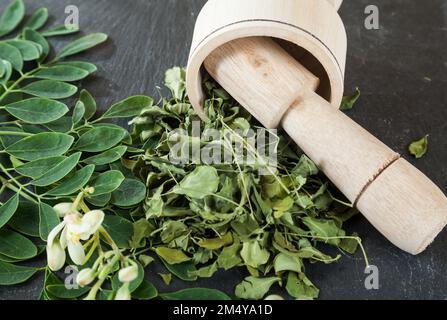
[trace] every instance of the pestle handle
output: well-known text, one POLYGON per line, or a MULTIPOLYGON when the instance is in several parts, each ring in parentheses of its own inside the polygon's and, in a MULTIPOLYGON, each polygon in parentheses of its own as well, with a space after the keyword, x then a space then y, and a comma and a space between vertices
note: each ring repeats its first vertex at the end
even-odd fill
POLYGON ((266 127, 271 128, 282 127, 300 147, 319 167, 328 177, 383 235, 400 248, 413 254, 418 254, 426 248, 447 223, 447 199, 438 187, 423 174, 359 125, 314 92, 318 86, 319 80, 271 39, 258 37, 234 40, 215 50, 205 61, 205 67, 213 78, 219 83, 266 127))

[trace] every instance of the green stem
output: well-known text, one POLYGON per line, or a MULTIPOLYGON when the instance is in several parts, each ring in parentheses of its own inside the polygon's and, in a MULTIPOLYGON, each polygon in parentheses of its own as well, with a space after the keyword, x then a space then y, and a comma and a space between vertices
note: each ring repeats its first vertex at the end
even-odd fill
POLYGON ((35 73, 41 70, 41 68, 40 66, 26 73, 21 75, 21 77, 16 80, 12 85, 8 87, 2 95, 0 95, 0 101, 1 101, 6 97, 12 92, 13 92, 16 87, 22 82, 27 79, 35 73))

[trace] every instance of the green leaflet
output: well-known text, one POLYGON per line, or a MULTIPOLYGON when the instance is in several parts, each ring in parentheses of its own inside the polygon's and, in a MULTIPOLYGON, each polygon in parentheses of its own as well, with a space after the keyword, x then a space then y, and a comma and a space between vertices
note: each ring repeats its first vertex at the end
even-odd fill
POLYGON ((131 117, 139 115, 144 108, 152 106, 153 102, 152 98, 145 96, 133 96, 113 105, 104 113, 103 117, 104 119, 111 118, 120 118, 131 117))
POLYGON ((145 198, 146 194, 146 188, 144 184, 138 180, 132 179, 125 179, 121 184, 112 194, 111 202, 116 205, 120 207, 130 207, 134 205, 138 204, 145 198))
POLYGON ((54 188, 46 193, 46 195, 59 196, 70 195, 78 191, 87 184, 91 177, 94 171, 95 167, 94 165, 89 165, 77 171, 72 175, 68 177, 59 185, 54 188))
POLYGON ((59 59, 67 57, 81 52, 89 49, 97 45, 106 41, 107 39, 107 35, 100 33, 94 33, 96 34, 91 34, 83 37, 72 42, 67 45, 60 50, 57 56, 59 59))
POLYGON ((112 238, 117 244, 121 248, 128 248, 133 235, 133 224, 128 220, 118 216, 106 216, 104 220, 103 226, 109 233, 112 238))
POLYGON ((6 43, 12 46, 13 46, 20 51, 21 56, 24 61, 31 61, 35 60, 39 58, 42 52, 42 47, 38 44, 31 41, 25 40, 10 40, 6 42, 6 43))
POLYGON ((8 6, 0 17, 0 37, 6 35, 14 30, 19 24, 22 20, 25 14, 25 8, 22 0, 13 0, 8 6))
POLYGON ((49 234, 53 228, 57 226, 60 222, 58 215, 52 207, 44 203, 40 203, 39 208, 39 232, 40 238, 45 241, 46 241, 49 234))
POLYGON ((9 61, 14 69, 18 71, 21 71, 23 67, 23 58, 19 50, 15 47, 7 43, 1 42, 0 43, 0 58, 4 60, 9 61))
POLYGON ((113 147, 119 143, 125 137, 126 133, 124 129, 116 127, 101 126, 91 129, 82 135, 74 146, 77 150, 89 152, 101 152, 109 149, 113 147))
POLYGON ((112 170, 101 174, 92 181, 91 185, 95 190, 92 196, 97 196, 113 192, 118 188, 125 179, 123 174, 119 171, 115 170, 112 170))
POLYGON ((60 118, 68 112, 68 109, 66 105, 62 103, 56 101, 43 98, 29 98, 31 99, 24 100, 14 103, 5 106, 5 108, 10 114, 19 119, 25 122, 33 124, 43 124, 51 122, 56 120, 60 118))
POLYGON ((77 87, 73 85, 66 83, 58 81, 50 80, 43 80, 39 81, 33 82, 22 88, 21 91, 28 94, 40 97, 54 99, 62 99, 70 97, 74 95, 77 91, 77 87))
POLYGON ((32 258, 36 256, 38 251, 36 246, 28 239, 20 234, 5 228, 0 230, 0 239, 3 241, 0 241, 0 254, 7 256, 11 258, 19 259, 23 260, 32 258))
POLYGON ((49 157, 58 156, 62 155, 67 152, 73 143, 74 138, 66 134, 45 132, 33 135, 22 139, 6 148, 5 151, 9 154, 14 156, 19 159, 31 161, 49 157))
POLYGON ((52 295, 58 298, 65 299, 75 299, 80 297, 87 293, 90 289, 89 287, 84 287, 69 289, 67 289, 65 284, 52 284, 54 285, 50 285, 46 286, 46 290, 52 295))
POLYGON ((2 228, 12 217, 15 213, 18 207, 19 201, 19 195, 17 194, 13 196, 6 202, 0 207, 0 228, 2 228))
POLYGON ((67 158, 63 156, 56 156, 54 157, 44 158, 28 162, 19 166, 14 169, 22 175, 35 179, 40 177, 54 167, 67 158))
POLYGON ((88 158, 82 161, 87 164, 102 165, 108 164, 114 162, 118 160, 124 155, 127 150, 127 146, 120 146, 113 148, 102 153, 88 158))
POLYGON ((425 135, 424 137, 410 144, 409 148, 409 152, 417 159, 421 158, 427 153, 428 149, 428 141, 429 135, 425 135))
POLYGON ((201 199, 216 192, 218 188, 219 180, 216 169, 212 167, 201 166, 196 168, 193 172, 188 175, 177 185, 175 187, 173 191, 178 194, 183 194, 192 198, 201 199))
POLYGON ((39 270, 38 268, 18 266, 16 265, 0 261, 0 285, 13 285, 25 282, 35 274, 39 270))
POLYGON ((48 186, 60 180, 73 170, 79 161, 80 157, 81 157, 81 153, 75 153, 64 160, 52 168, 40 177, 32 181, 31 183, 36 186, 48 186))
MULTIPOLYGON (((97 67, 94 64, 82 61, 61 61, 63 62, 58 62, 54 65, 57 66, 69 66, 85 70, 91 74, 97 71, 97 67)), ((87 90, 82 90, 85 91, 87 90)))
POLYGON ((249 276, 244 279, 244 281, 237 285, 235 291, 235 295, 240 298, 244 299, 255 300, 259 300, 263 298, 267 293, 272 285, 280 281, 280 277, 256 278, 258 277, 249 276))
POLYGON ((72 126, 75 127, 80 123, 84 116, 85 112, 85 107, 82 101, 78 101, 75 106, 72 116, 72 126))
POLYGON ((26 22, 24 26, 24 28, 28 28, 33 30, 37 30, 43 27, 47 21, 48 19, 48 9, 46 8, 38 8, 33 14, 26 22))
POLYGON ((39 60, 42 61, 46 58, 50 50, 49 45, 45 38, 39 33, 29 28, 25 28, 23 32, 23 37, 25 40, 29 40, 41 46, 42 52, 39 60))
POLYGON ((28 236, 35 237, 39 237, 39 207, 37 204, 27 201, 21 200, 15 214, 13 216, 8 222, 8 226, 15 230, 28 236))
POLYGON ((36 78, 71 82, 81 80, 85 78, 89 75, 89 72, 83 69, 71 66, 65 65, 60 65, 58 66, 48 67, 41 70, 34 74, 36 78))
POLYGON ((188 289, 184 289, 176 292, 166 293, 160 294, 160 297, 164 300, 215 300, 213 301, 220 300, 232 300, 229 296, 224 293, 220 291, 215 289, 201 288, 192 288, 188 289))
POLYGON ((136 290, 132 292, 132 298, 140 300, 150 300, 155 298, 158 296, 158 292, 154 285, 150 282, 146 280, 144 280, 136 290))
POLYGON ((60 25, 62 26, 58 26, 45 31, 41 34, 45 37, 51 37, 56 36, 67 35, 79 32, 79 26, 70 25, 69 27, 68 27, 64 25, 60 25))
POLYGON ((350 110, 352 109, 354 105, 360 97, 361 93, 359 89, 357 88, 356 87, 356 92, 354 95, 350 96, 344 96, 341 103, 340 110, 344 111, 346 110, 350 110))
POLYGON ((85 110, 84 117, 87 121, 88 120, 95 115, 96 111, 96 102, 89 92, 85 90, 82 90, 80 96, 80 101, 84 104, 85 110))

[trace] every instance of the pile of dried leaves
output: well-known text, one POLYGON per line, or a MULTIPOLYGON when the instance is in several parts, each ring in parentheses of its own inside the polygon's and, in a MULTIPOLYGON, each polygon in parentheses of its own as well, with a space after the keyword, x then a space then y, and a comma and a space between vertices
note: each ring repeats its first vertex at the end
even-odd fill
MULTIPOLYGON (((185 133, 180 138, 185 144, 199 143, 200 148, 206 148, 210 143, 207 139, 192 136, 193 124, 198 118, 185 94, 185 71, 180 68, 173 68, 166 73, 166 86, 171 90, 171 97, 162 99, 157 105, 146 107, 139 116, 132 121, 134 139, 140 139, 142 152, 131 157, 125 164, 138 177, 147 184, 147 197, 142 207, 132 212, 132 217, 136 221, 132 247, 136 249, 150 246, 173 274, 185 281, 211 277, 219 269, 226 270, 237 267, 245 267, 249 274, 235 289, 235 296, 245 299, 262 299, 275 283, 285 287, 290 296, 300 299, 318 298, 319 291, 305 275, 305 262, 320 262, 328 264, 337 261, 341 256, 330 256, 321 251, 327 244, 349 253, 354 253, 361 242, 357 235, 347 236, 342 224, 356 213, 350 204, 336 198, 327 178, 323 176, 313 162, 303 154, 287 136, 281 133, 277 142, 278 154, 278 167, 266 175, 260 175, 259 167, 266 163, 255 155, 255 161, 234 161, 228 164, 172 163, 169 154, 172 147, 173 133, 177 135, 175 141, 179 141, 179 128, 185 133)), ((213 128, 222 132, 221 148, 236 148, 223 132, 242 138, 236 129, 244 130, 257 127, 259 123, 249 117, 245 110, 211 79, 207 77, 203 83, 208 95, 205 104, 206 119, 201 123, 202 129, 213 128)), ((250 147, 241 142, 242 147, 251 152, 250 147)))

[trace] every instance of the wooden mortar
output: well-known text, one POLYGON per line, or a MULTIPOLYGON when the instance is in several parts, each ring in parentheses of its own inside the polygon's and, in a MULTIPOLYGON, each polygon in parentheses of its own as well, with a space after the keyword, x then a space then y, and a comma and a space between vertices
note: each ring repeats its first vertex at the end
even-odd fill
POLYGON ((192 104, 200 116, 203 116, 203 97, 201 70, 203 65, 211 76, 267 128, 282 127, 310 158, 381 233, 399 248, 413 254, 417 254, 425 250, 447 223, 447 199, 440 189, 422 173, 339 110, 342 95, 347 41, 344 26, 336 10, 341 5, 342 0, 209 0, 198 17, 187 71, 187 91, 192 104))

